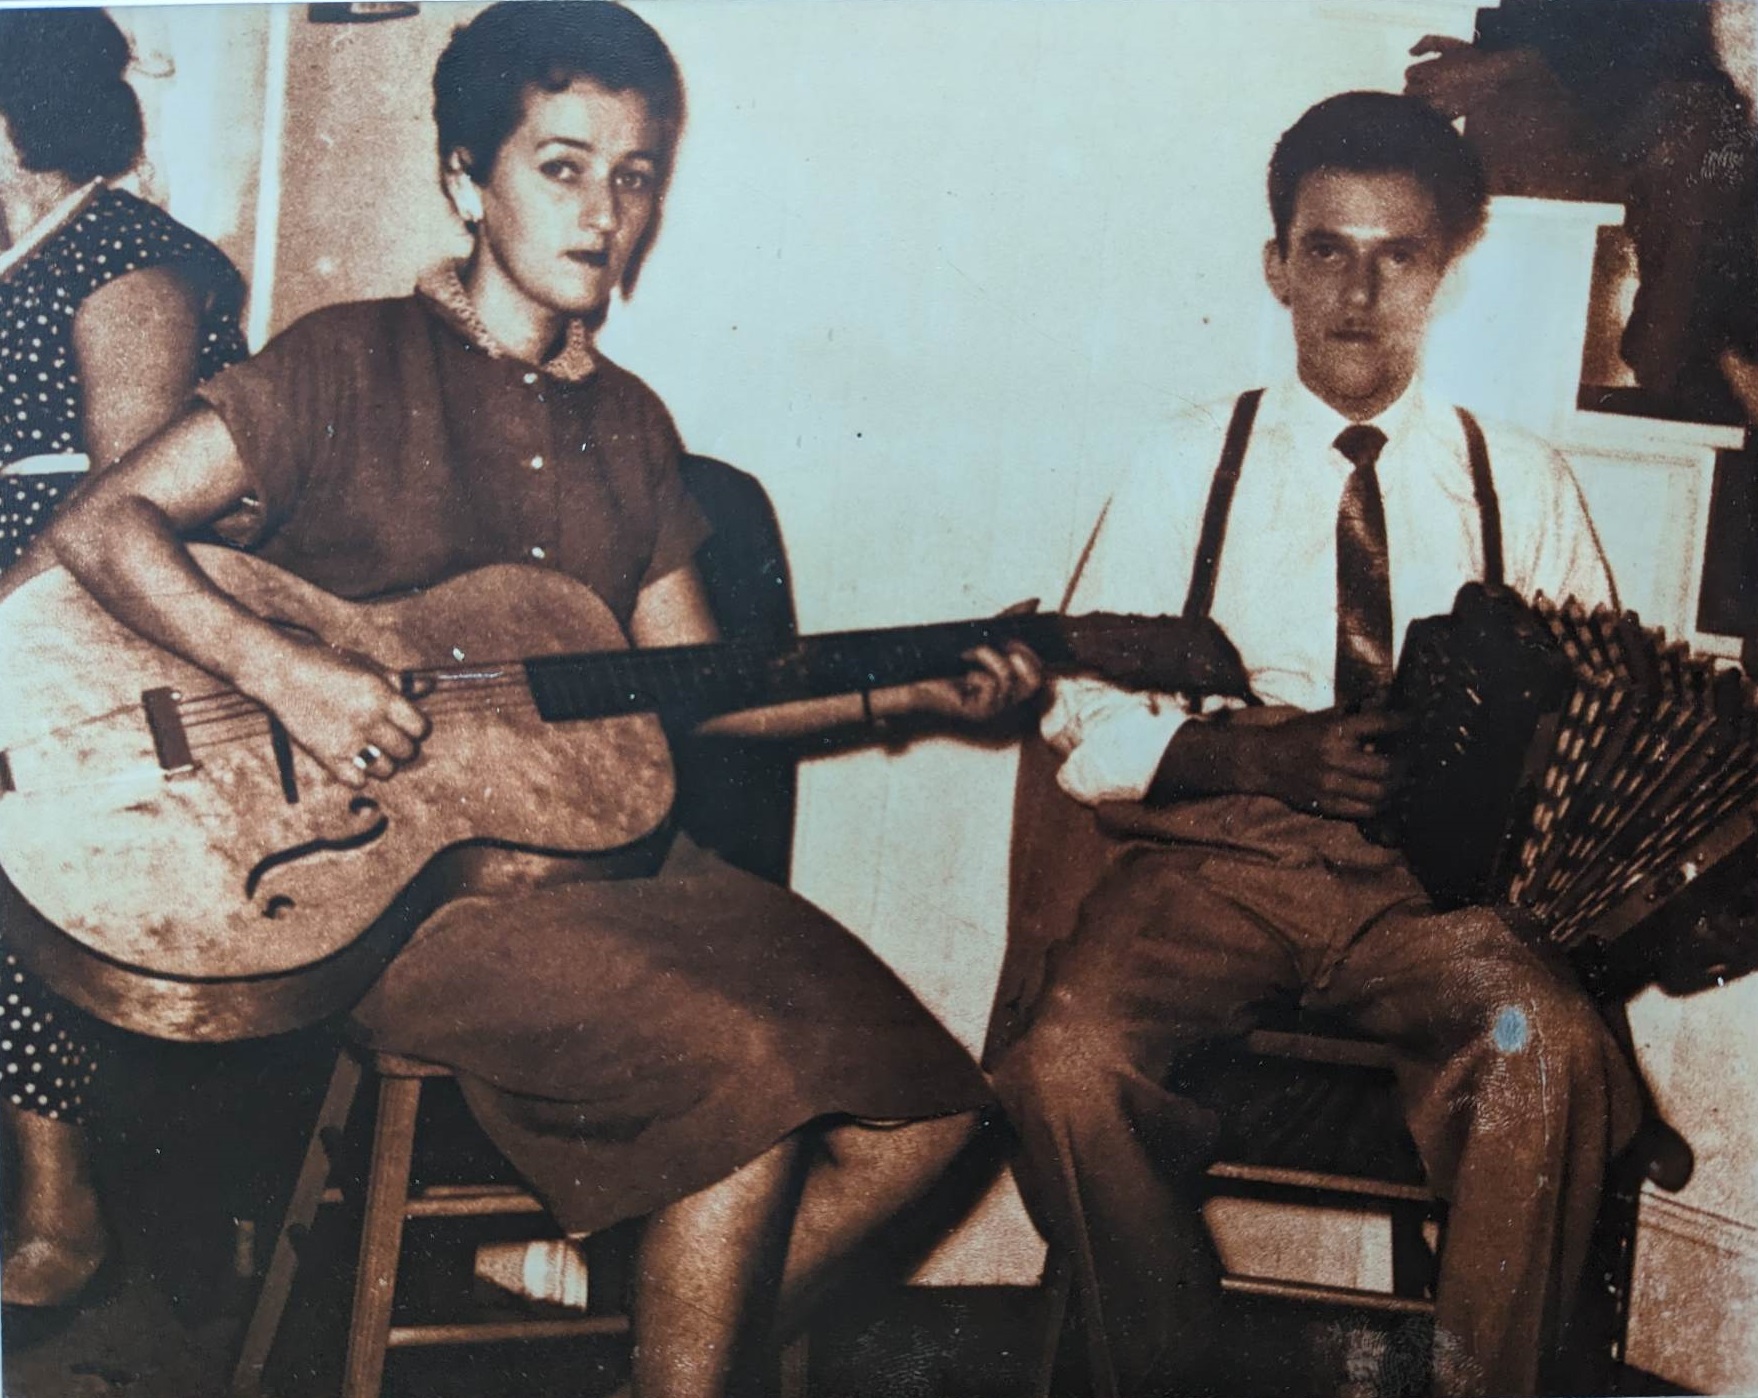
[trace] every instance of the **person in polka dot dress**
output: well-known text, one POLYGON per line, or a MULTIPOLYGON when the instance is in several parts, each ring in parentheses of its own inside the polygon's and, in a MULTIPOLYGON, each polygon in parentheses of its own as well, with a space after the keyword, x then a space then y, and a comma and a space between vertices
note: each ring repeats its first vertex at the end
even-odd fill
MULTIPOLYGON (((0 10, 0 366, 0 571, 16 565, 86 469, 101 470, 176 415, 197 383, 246 356, 240 323, 245 284, 224 253, 150 203, 105 184, 140 161, 143 135, 139 104, 124 75, 131 56, 126 39, 108 15, 98 10, 0 10)), ((0 1009, 0 1108, 18 1148, 18 1179, 0 1285, 9 1312, 71 1303, 101 1266, 108 1244, 90 1174, 84 1119, 91 1097, 96 1026, 58 999, 6 951, 0 1009)))

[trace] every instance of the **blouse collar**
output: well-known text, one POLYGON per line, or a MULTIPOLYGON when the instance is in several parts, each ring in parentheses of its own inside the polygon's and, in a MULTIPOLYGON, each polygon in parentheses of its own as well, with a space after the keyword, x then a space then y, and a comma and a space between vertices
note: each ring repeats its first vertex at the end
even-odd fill
POLYGON ((103 184, 103 180, 94 180, 63 198, 0 255, 0 277, 5 277, 77 218, 103 184))
MULTIPOLYGON (((519 359, 496 339, 481 319, 461 280, 457 262, 446 261, 423 273, 417 282, 417 290, 451 327, 475 347, 493 359, 519 359)), ((565 382, 578 383, 590 377, 598 367, 591 332, 582 320, 575 318, 567 322, 565 343, 557 353, 536 367, 551 377, 565 382)))

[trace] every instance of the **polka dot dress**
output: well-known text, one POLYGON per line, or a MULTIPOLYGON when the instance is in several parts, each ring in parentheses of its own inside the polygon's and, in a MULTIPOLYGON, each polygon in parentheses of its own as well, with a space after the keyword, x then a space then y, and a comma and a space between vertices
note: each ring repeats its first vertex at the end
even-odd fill
MULTIPOLYGON (((40 456, 85 453, 83 387, 73 349, 73 320, 86 298, 112 280, 138 270, 174 264, 204 296, 199 371, 204 379, 246 356, 240 319, 244 298, 244 283, 222 252, 153 205, 121 191, 101 189, 33 254, 0 279, 0 463, 9 464, 40 456)), ((6 952, 0 1010, 0 1077, 7 1102, 56 1119, 79 1121, 89 1100, 97 1026, 55 997, 6 952)), ((11 566, 82 477, 71 472, 0 473, 0 570, 11 566)))
POLYGON ((8 953, 4 958, 5 1003, 0 1009, 0 1066, 6 1098, 12 1105, 55 1119, 77 1122, 83 1119, 86 1097, 93 1079, 92 1026, 79 1024, 76 1013, 46 992, 8 953))

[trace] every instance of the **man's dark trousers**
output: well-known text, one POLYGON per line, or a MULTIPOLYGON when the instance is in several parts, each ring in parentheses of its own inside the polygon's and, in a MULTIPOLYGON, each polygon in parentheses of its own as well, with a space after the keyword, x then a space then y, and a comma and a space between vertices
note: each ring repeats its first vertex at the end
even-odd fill
POLYGON ((995 1084, 1022 1137, 1021 1186, 1038 1226, 1069 1255, 1101 1344, 1092 1360, 1127 1396, 1169 1393, 1217 1357, 1203 1354, 1219 1295, 1219 1263, 1199 1212, 1200 1180, 1217 1142, 1214 1115, 1163 1085, 1181 1055, 1206 1041, 1248 1033, 1269 1005, 1294 1003, 1329 1014, 1392 1046, 1407 1121, 1436 1190, 1451 1206, 1436 1295, 1435 1391, 1446 1395, 1534 1393, 1544 1347, 1560 1331, 1577 1291, 1609 1161, 1636 1129, 1640 1098, 1631 1072, 1590 1001, 1484 909, 1437 914, 1398 855, 1366 841, 1353 824, 1298 813, 1267 797, 1227 796, 1132 812, 1142 835, 1084 902, 1073 937, 1054 948, 1030 1026, 996 1064, 995 1084))

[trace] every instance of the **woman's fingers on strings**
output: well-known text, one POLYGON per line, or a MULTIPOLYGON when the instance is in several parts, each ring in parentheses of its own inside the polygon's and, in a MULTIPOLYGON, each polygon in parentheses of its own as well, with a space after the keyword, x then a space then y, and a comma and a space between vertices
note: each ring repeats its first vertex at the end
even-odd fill
POLYGON ((409 738, 418 742, 425 737, 431 725, 426 713, 401 692, 399 677, 394 672, 386 671, 383 676, 391 692, 386 707, 386 717, 393 725, 409 738))
POLYGON ((962 658, 972 667, 958 684, 967 714, 981 720, 992 717, 1009 703, 1014 677, 1010 662, 992 647, 983 646, 966 653, 962 658))
POLYGON ((1029 697, 1042 683, 1042 666, 1031 649, 1013 641, 1003 649, 987 646, 976 647, 961 657, 971 668, 962 679, 956 682, 963 712, 974 720, 986 720, 1029 697))
POLYGON ((369 776, 369 761, 363 751, 358 751, 339 758, 319 758, 320 763, 330 776, 348 788, 357 790, 364 786, 369 776))
POLYGON ((985 644, 965 653, 961 658, 973 667, 970 673, 973 677, 985 676, 1004 689, 1010 685, 1014 676, 1010 660, 1000 650, 985 644))
POLYGON ((1043 664, 1035 652, 1021 642, 1013 641, 1006 646, 1005 653, 1016 687, 1015 698, 1021 700, 1029 697, 1041 687, 1044 681, 1043 664))
POLYGON ((368 746, 393 764, 408 762, 417 754, 418 742, 404 731, 390 722, 375 726, 370 735, 368 746))

